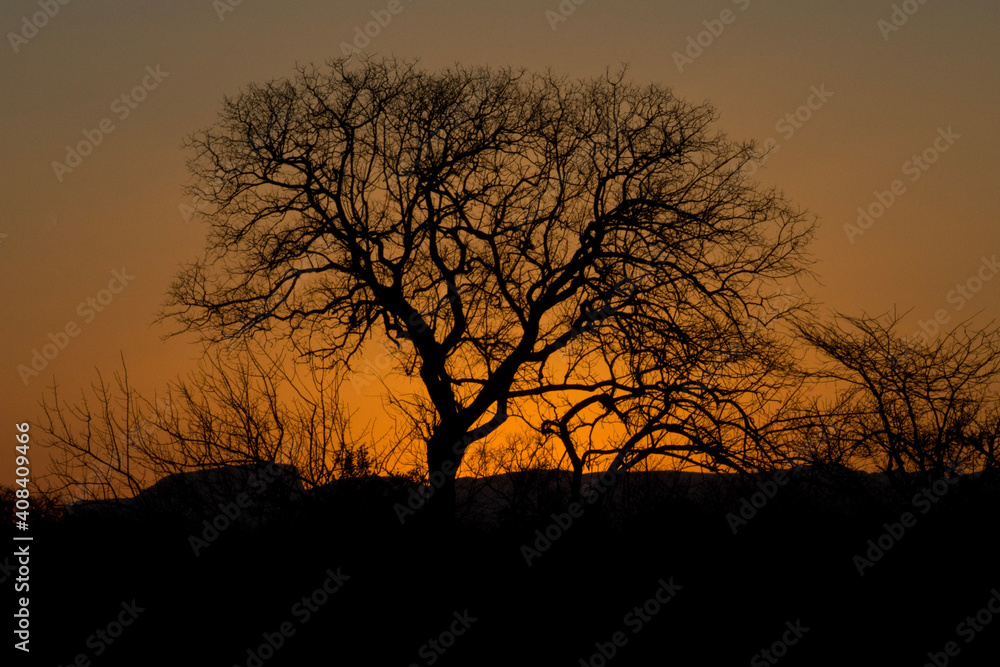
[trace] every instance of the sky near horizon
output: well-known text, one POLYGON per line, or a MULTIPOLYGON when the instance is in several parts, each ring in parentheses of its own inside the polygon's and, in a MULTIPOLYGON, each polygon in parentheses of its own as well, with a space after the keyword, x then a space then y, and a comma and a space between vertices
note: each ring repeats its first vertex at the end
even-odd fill
MULTIPOLYGON (((196 362, 201 350, 192 337, 161 340, 168 328, 153 321, 179 266, 204 248, 205 227, 190 219, 184 137, 213 123, 223 99, 251 83, 292 75, 297 64, 320 63, 356 48, 368 54, 416 58, 431 71, 458 63, 548 69, 582 79, 628 64, 632 82, 662 84, 687 101, 713 103, 720 115, 715 128, 772 149, 756 177, 820 218, 813 250, 819 282, 808 287, 824 308, 854 314, 912 310, 907 322, 915 334, 936 316, 948 326, 974 315, 982 324, 1000 316, 1000 166, 1000 39, 1000 5, 995 0, 802 4, 788 0, 683 0, 674 3, 543 0, 466 4, 441 0, 376 0, 348 5, 296 0, 279 3, 258 0, 110 1, 8 0, 0 10, 0 69, 3 195, 0 201, 0 266, 4 319, 0 363, 3 421, 12 437, 17 423, 39 419, 38 403, 55 380, 70 403, 102 373, 107 379, 126 361, 133 383, 150 395, 196 362), (50 357, 36 374, 24 372, 47 344, 50 357)), ((0 458, 0 484, 13 482, 13 445, 0 458)))

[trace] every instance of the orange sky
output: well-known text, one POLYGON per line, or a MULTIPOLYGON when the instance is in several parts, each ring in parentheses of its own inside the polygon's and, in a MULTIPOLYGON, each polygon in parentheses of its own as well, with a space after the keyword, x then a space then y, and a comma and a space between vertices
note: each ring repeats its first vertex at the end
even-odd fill
POLYGON ((177 267, 202 249, 205 229, 183 216, 185 171, 184 136, 213 122, 222 98, 249 83, 290 74, 295 64, 336 57, 376 15, 383 21, 363 51, 419 58, 431 69, 459 62, 547 68, 583 78, 629 62, 633 81, 658 81, 692 102, 711 101, 722 114, 718 127, 738 139, 773 140, 774 152, 757 177, 819 216, 822 225, 813 248, 821 281, 812 293, 830 308, 875 313, 913 308, 912 329, 939 311, 952 323, 978 312, 983 322, 1000 315, 1000 281, 982 261, 1000 253, 998 82, 1000 6, 994 1, 902 3, 894 13, 893 3, 812 3, 748 0, 607 3, 599 0, 474 3, 410 0, 345 3, 210 0, 110 2, 7 0, 0 9, 3 171, 0 259, 4 319, 0 361, 3 422, 11 435, 8 454, 0 454, 0 483, 12 482, 14 423, 38 419, 37 404, 55 377, 68 399, 90 384, 97 368, 110 377, 125 356, 134 382, 150 394, 192 364, 200 349, 189 339, 160 340, 166 329, 152 323, 177 267), (64 343, 37 378, 17 371, 52 341, 64 343), (877 212, 891 197, 894 201, 852 242, 843 226, 857 223, 859 206, 877 212), (94 144, 88 155, 67 162, 67 145, 94 144))

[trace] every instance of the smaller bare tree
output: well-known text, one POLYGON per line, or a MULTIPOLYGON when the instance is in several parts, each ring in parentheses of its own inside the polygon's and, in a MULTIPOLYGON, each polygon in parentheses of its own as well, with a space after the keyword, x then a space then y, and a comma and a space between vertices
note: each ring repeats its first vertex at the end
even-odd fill
POLYGON ((887 474, 897 488, 908 489, 914 482, 911 475, 918 472, 920 479, 939 478, 954 469, 971 471, 993 469, 996 465, 997 408, 1000 403, 1000 330, 991 325, 975 329, 967 321, 927 345, 916 345, 900 335, 902 315, 892 314, 879 317, 838 315, 833 323, 804 325, 800 329, 802 337, 830 360, 818 376, 833 382, 838 394, 834 402, 844 428, 838 435, 837 444, 845 458, 866 459, 887 474))
POLYGON ((68 500, 102 500, 133 496, 168 474, 226 466, 273 463, 294 465, 306 486, 319 487, 340 478, 373 475, 382 471, 374 454, 375 440, 362 442, 351 433, 352 415, 345 410, 338 391, 342 378, 321 370, 289 364, 284 357, 262 348, 206 356, 199 370, 170 384, 164 396, 144 398, 130 382, 125 366, 109 383, 101 376, 77 405, 63 404, 56 387, 43 405, 42 431, 55 453, 48 491, 68 500))

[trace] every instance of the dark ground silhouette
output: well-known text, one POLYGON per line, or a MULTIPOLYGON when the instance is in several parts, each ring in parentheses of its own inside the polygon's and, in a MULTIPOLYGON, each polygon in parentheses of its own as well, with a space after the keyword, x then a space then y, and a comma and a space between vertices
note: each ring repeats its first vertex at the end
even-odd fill
MULTIPOLYGON (((542 470, 465 482, 459 496, 468 498, 458 529, 444 535, 431 530, 419 509, 401 525, 396 504, 408 502, 410 488, 387 479, 351 480, 314 491, 287 506, 281 518, 253 528, 233 521, 213 537, 182 508, 153 516, 74 511, 58 522, 37 526, 32 544, 32 656, 38 664, 69 665, 82 653, 91 664, 304 665, 600 665, 745 664, 820 665, 924 665, 930 652, 959 665, 994 664, 1000 642, 1000 623, 958 633, 958 625, 984 608, 1000 583, 994 540, 1000 484, 982 476, 931 487, 920 499, 894 496, 875 476, 858 475, 859 484, 830 486, 816 470, 799 469, 775 481, 774 475, 744 479, 635 473, 570 518, 564 495, 550 491, 567 483, 565 474, 542 470), (912 523, 860 577, 855 559, 909 511, 912 523), (776 663, 759 655, 784 635, 796 640, 776 663), (109 644, 97 636, 123 614, 130 624, 109 644), (757 512, 740 524, 742 498, 757 512), (535 530, 557 536, 546 549, 535 530), (269 637, 277 649, 253 656, 269 637), (947 642, 956 642, 958 657, 943 654, 947 642), (807 628, 799 638, 787 633, 790 627, 807 628), (278 639, 283 623, 290 636, 278 639)), ((223 509, 203 518, 224 527, 223 509)))

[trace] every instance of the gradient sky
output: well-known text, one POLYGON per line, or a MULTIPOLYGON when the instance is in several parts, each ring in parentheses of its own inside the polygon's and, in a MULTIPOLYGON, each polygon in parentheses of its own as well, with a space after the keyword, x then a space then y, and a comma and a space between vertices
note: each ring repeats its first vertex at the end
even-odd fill
MULTIPOLYGON (((756 176, 820 218, 821 227, 813 248, 822 285, 812 286, 814 297, 830 309, 874 314, 912 308, 910 328, 942 309, 952 323, 975 314, 983 323, 1000 315, 1000 278, 981 265, 1000 251, 1000 125, 1000 39, 1000 5, 994 1, 904 3, 913 15, 895 11, 899 30, 889 31, 895 3, 815 3, 773 0, 583 3, 540 1, 463 3, 440 0, 400 0, 402 8, 364 47, 366 53, 418 58, 428 70, 458 63, 522 66, 589 78, 628 62, 633 81, 665 84, 683 99, 713 102, 721 116, 717 127, 734 139, 775 140, 776 150, 756 176), (896 181, 899 194, 879 219, 851 242, 844 228, 896 181), (908 161, 930 148, 950 127, 952 143, 925 172, 908 161), (675 56, 706 30, 706 20, 720 35, 702 34, 703 51, 679 68, 675 56), (989 277, 965 304, 952 291, 980 273, 989 277), (801 109, 815 89, 833 94, 815 110, 801 109), (805 122, 783 120, 798 111, 805 122)), ((0 348, 1 411, 11 446, 0 457, 0 483, 12 483, 14 424, 39 418, 38 402, 54 378, 71 401, 96 378, 97 369, 109 378, 125 356, 133 383, 150 395, 192 364, 201 351, 191 338, 161 341, 165 328, 152 322, 178 266, 202 250, 205 228, 184 220, 185 136, 212 123, 223 97, 250 83, 289 75, 296 64, 333 58, 389 1, 338 3, 257 0, 107 1, 5 0, 0 12, 4 43, 0 48, 3 195, 0 199, 0 282, 3 286, 3 336, 0 348), (69 323, 80 328, 44 371, 25 384, 17 370, 69 323), (84 141, 86 132, 102 141, 59 181, 51 163, 66 161, 67 146, 84 141), (88 306, 121 270, 134 278, 97 313, 88 306), (34 32, 23 24, 47 3, 59 10, 34 32), (151 88, 133 109, 114 101, 144 82, 151 88), (157 84, 146 68, 166 73, 157 84)))

